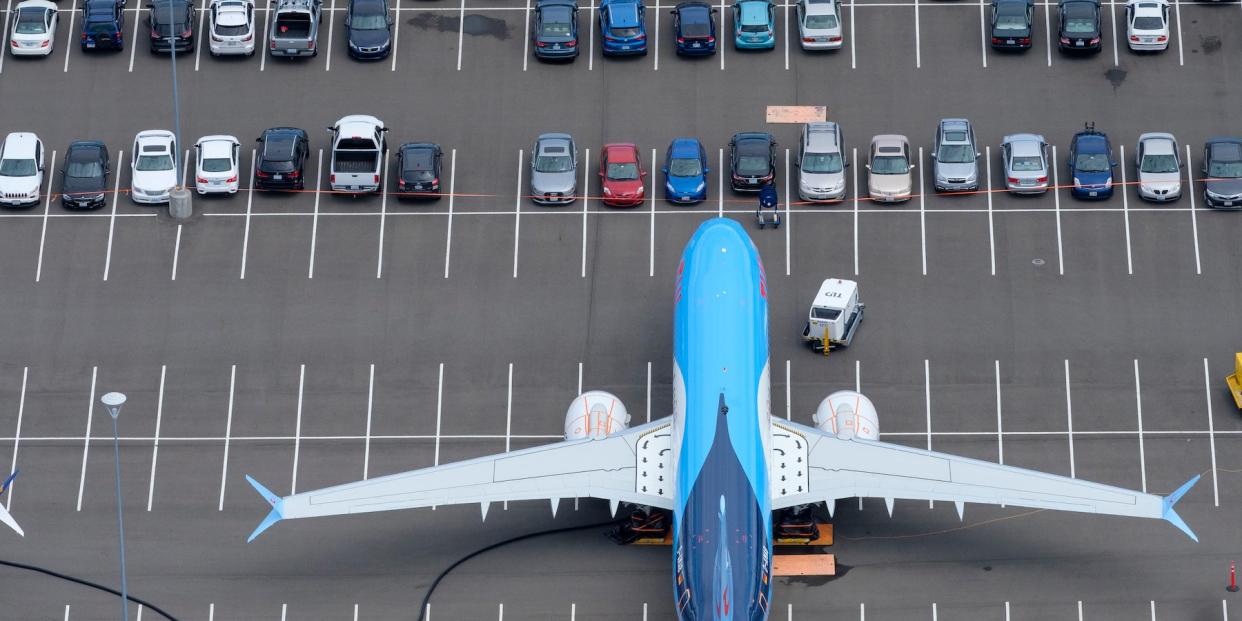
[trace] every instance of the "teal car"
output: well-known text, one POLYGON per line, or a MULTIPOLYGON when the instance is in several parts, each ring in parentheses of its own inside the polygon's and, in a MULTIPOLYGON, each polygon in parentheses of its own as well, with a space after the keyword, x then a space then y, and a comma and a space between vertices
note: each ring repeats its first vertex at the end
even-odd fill
POLYGON ((774 49, 776 44, 775 15, 775 3, 771 0, 739 0, 733 4, 733 9, 735 44, 736 49, 774 49))

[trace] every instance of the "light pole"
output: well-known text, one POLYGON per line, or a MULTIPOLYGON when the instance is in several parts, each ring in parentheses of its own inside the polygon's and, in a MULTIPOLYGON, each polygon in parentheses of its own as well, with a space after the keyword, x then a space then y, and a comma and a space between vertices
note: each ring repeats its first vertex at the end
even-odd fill
POLYGON ((114 458, 116 489, 116 498, 118 518, 122 608, 123 613, 122 620, 129 621, 124 536, 122 501, 120 483, 119 452, 119 439, 117 429, 117 419, 126 400, 124 393, 110 392, 102 396, 101 401, 105 406, 112 420, 114 443, 114 458))

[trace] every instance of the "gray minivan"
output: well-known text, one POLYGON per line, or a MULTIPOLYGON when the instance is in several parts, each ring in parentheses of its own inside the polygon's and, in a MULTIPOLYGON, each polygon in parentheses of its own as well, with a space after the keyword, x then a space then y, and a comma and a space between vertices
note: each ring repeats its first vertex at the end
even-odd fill
POLYGON ((846 197, 846 184, 844 168, 850 164, 844 159, 842 131, 836 122, 825 122, 805 123, 800 137, 798 155, 795 163, 799 169, 798 178, 798 194, 802 201, 840 201, 846 197))

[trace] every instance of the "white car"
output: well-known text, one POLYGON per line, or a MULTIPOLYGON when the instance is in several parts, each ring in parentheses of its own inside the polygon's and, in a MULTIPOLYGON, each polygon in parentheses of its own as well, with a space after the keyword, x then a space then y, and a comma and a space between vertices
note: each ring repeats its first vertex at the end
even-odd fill
POLYGON ((131 199, 137 204, 155 204, 168 202, 171 190, 179 183, 176 162, 177 145, 174 134, 166 130, 146 130, 137 134, 131 158, 132 176, 131 199))
POLYGON ((251 56, 255 50, 254 4, 252 0, 213 0, 210 6, 209 41, 209 49, 212 56, 241 54, 251 56))
POLYGON ((1138 194, 1142 199, 1159 202, 1174 201, 1181 197, 1181 171, 1183 167, 1177 142, 1173 134, 1153 132, 1140 135, 1135 156, 1135 161, 1138 172, 1138 194))
POLYGON ((236 137, 228 135, 212 135, 200 138, 195 145, 196 167, 195 189, 199 195, 226 193, 231 195, 239 190, 239 159, 240 143, 236 137))
POLYGON ((808 50, 837 49, 843 46, 843 35, 839 4, 837 0, 799 0, 797 4, 797 15, 801 47, 808 50))
POLYGON ((36 205, 39 201, 43 181, 44 161, 43 145, 35 134, 26 132, 9 133, 0 147, 0 205, 12 207, 24 207, 36 205))
POLYGON ((15 7, 16 14, 10 36, 9 50, 14 56, 46 56, 51 54, 58 21, 58 10, 55 4, 46 0, 25 0, 15 7))
POLYGON ((1165 0, 1128 0, 1126 6, 1127 38, 1129 48, 1134 51, 1162 51, 1167 49, 1170 37, 1169 18, 1169 3, 1165 0))

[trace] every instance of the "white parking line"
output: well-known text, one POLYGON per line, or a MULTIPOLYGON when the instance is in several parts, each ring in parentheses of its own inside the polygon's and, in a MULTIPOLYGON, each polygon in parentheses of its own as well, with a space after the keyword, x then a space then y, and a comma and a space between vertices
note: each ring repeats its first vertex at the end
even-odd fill
POLYGON ((462 63, 462 55, 464 36, 465 0, 461 0, 459 15, 459 24, 458 41, 457 45, 458 49, 456 70, 461 71, 462 63))
POLYGON ((916 68, 921 68, 921 54, 920 19, 919 2, 918 0, 914 0, 915 32, 916 56, 916 68))
POLYGON ((1191 149, 1189 144, 1186 145, 1186 154, 1185 165, 1187 173, 1187 184, 1188 194, 1190 201, 1190 211, 1192 219, 1192 229, 1194 242, 1196 269, 1196 274, 1201 275, 1201 268, 1198 232, 1196 210, 1196 200, 1192 167, 1191 149))
POLYGON ((851 69, 856 69, 856 52, 858 40, 855 27, 855 8, 856 2, 855 0, 851 0, 849 7, 850 7, 850 35, 851 39, 850 43, 851 65, 851 69))
POLYGON ((783 2, 785 27, 784 48, 784 68, 787 72, 790 68, 789 57, 789 42, 792 37, 790 29, 789 10, 790 5, 789 2, 783 2))
POLYGON ((787 359, 785 362, 785 396, 786 416, 787 420, 791 420, 792 415, 791 400, 791 360, 787 359))
POLYGON ((923 147, 919 147, 918 156, 919 168, 919 202, 921 247, 922 275, 927 276, 926 226, 925 211, 925 183, 924 178, 925 164, 923 147))
POLYGON ((399 22, 401 0, 396 0, 396 6, 398 27, 394 28, 393 39, 393 47, 390 53, 392 60, 390 70, 391 71, 395 72, 397 60, 397 48, 399 41, 399 34, 401 30, 399 22))
POLYGON ((519 156, 517 170, 517 188, 515 194, 515 211, 514 216, 515 220, 513 262, 513 278, 517 278, 518 273, 519 255, 520 224, 521 206, 523 199, 523 187, 524 149, 518 149, 519 156))
MULTIPOLYGON (((1212 448, 1212 504, 1219 508, 1221 504, 1221 488, 1216 479, 1216 424, 1212 420, 1212 382, 1207 370, 1207 360, 1206 357, 1203 361, 1203 400, 1207 401, 1207 440, 1212 448)), ((22 386, 26 385, 25 375, 22 375, 22 386)), ((16 416, 20 425, 21 414, 16 416)))
POLYGON ((523 72, 527 71, 528 65, 528 61, 530 54, 529 50, 530 38, 530 26, 531 4, 531 0, 526 0, 525 15, 525 30, 523 56, 523 72))
POLYGON ((990 145, 985 147, 985 160, 987 179, 987 198, 989 225, 990 257, 991 271, 991 275, 996 276, 996 260, 995 243, 993 205, 992 174, 991 170, 990 145))
POLYGON ((994 363, 997 424, 998 458, 998 463, 1004 465, 1003 440, 1003 434, 1002 403, 1000 377, 999 364, 999 360, 995 360, 994 363))
MULTIPOLYGON (((134 23, 133 32, 130 41, 130 49, 131 51, 128 68, 128 72, 133 72, 134 63, 138 39, 137 35, 139 26, 141 13, 141 9, 134 9, 134 14, 133 19, 134 23)), ((68 58, 66 58, 66 67, 68 63, 68 58)))
POLYGON ((66 603, 64 610, 64 614, 63 621, 69 621, 70 617, 70 605, 66 603))
POLYGON ((1057 150, 1055 144, 1052 147, 1052 162, 1050 168, 1052 169, 1055 212, 1056 218, 1057 240, 1058 262, 1059 275, 1064 275, 1064 268, 1060 203, 1059 166, 1057 156, 1057 150))
POLYGON ((171 276, 170 280, 175 281, 177 276, 178 263, 179 257, 179 252, 181 241, 183 225, 178 224, 177 229, 173 258, 171 276))
POLYGON ((1074 444, 1074 431, 1072 415, 1072 407, 1070 381, 1070 373, 1068 359, 1064 359, 1065 386, 1067 421, 1067 436, 1069 448, 1070 468, 1070 478, 1076 478, 1076 474, 1074 444))
POLYGON ((1180 8, 1181 4, 1181 0, 1174 0, 1177 26, 1177 38, 1179 57, 1179 65, 1184 67, 1184 62, 1182 26, 1182 20, 1180 8))
POLYGON ((983 0, 979 0, 979 17, 981 37, 981 46, 982 64, 983 68, 987 68, 987 49, 989 42, 989 38, 986 31, 985 16, 985 6, 983 0))
POLYGON ((1142 404, 1140 374, 1138 360, 1134 359, 1133 361, 1135 384, 1136 412, 1137 410, 1139 452, 1141 467, 1142 491, 1147 493, 1147 483, 1145 457, 1145 446, 1143 432, 1142 404))
MULTIPOLYGON (((654 33, 652 37, 654 45, 653 64, 653 70, 659 71, 659 53, 660 31, 660 18, 661 10, 657 3, 656 9, 654 10, 655 20, 654 33)), ((654 176, 654 168, 652 173, 654 176)))
MULTIPOLYGON (((23 371, 22 384, 19 399, 17 418, 17 423, 14 438, 13 451, 9 473, 16 472, 16 468, 18 453, 24 410, 24 406, 29 366, 24 366, 23 371)), ((11 504, 13 496, 13 487, 16 481, 14 480, 8 487, 8 496, 6 500, 6 510, 11 510, 11 504)))
POLYGON ((726 24, 729 14, 726 10, 725 0, 721 0, 719 7, 719 11, 721 27, 720 35, 717 41, 716 52, 720 60, 720 68, 723 72, 725 68, 725 60, 724 56, 725 48, 724 42, 725 40, 724 33, 729 32, 726 24))
POLYGON ((85 477, 93 419, 93 412, 95 400, 97 374, 98 366, 92 368, 91 384, 88 407, 88 416, 85 435, 79 488, 77 497, 76 510, 80 512, 82 507, 85 477))
POLYGON ((364 445, 364 453, 363 480, 368 479, 370 446, 371 442, 372 418, 374 390, 375 368, 375 363, 370 363, 367 402, 366 439, 364 445))
POLYGON ((63 72, 67 73, 69 64, 69 60, 72 48, 74 30, 73 25, 77 13, 76 0, 73 0, 69 14, 70 15, 68 28, 66 29, 65 56, 63 72))
POLYGON ((1221 601, 1222 606, 1222 610, 1223 620, 1228 621, 1228 616, 1227 601, 1223 599, 1221 601))
POLYGON ((251 219, 253 198, 256 192, 254 183, 255 173, 255 166, 256 150, 252 148, 251 168, 250 182, 246 192, 247 196, 243 245, 241 256, 241 266, 239 275, 239 279, 244 279, 246 274, 246 270, 251 219))
POLYGON ((932 621, 938 621, 937 603, 933 601, 932 606, 932 621))
MULTIPOLYGON (((325 72, 330 71, 332 55, 334 38, 334 28, 335 6, 336 0, 332 0, 331 6, 329 9, 329 25, 328 34, 325 47, 327 52, 325 62, 325 72)), ((395 62, 395 47, 392 51, 394 64, 395 62)), ((394 39, 398 35, 394 32, 394 39)))
MULTIPOLYGON (((652 418, 652 362, 648 360, 647 365, 646 400, 646 416, 647 422, 651 422, 652 418)), ((579 382, 579 393, 581 393, 581 379, 579 382)))
POLYGON ((314 214, 312 222, 312 234, 310 242, 310 249, 308 263, 308 280, 314 277, 315 256, 317 241, 317 227, 319 216, 319 207, 321 192, 321 178, 323 158, 323 151, 321 147, 318 151, 318 159, 314 199, 314 214))
POLYGON ((164 392, 166 375, 166 365, 161 365, 160 382, 157 403, 157 417, 154 435, 153 450, 149 483, 147 511, 152 510, 154 488, 158 455, 159 443, 162 420, 162 413, 164 392))
POLYGON ((792 224, 790 218, 790 204, 791 200, 790 185, 790 152, 788 148, 785 149, 785 185, 784 189, 786 198, 785 201, 785 249, 786 277, 791 274, 790 228, 792 224))
POLYGON ((439 362, 436 410, 436 421, 433 465, 438 466, 439 462, 441 435, 441 428, 443 396, 444 362, 439 362))
POLYGON ((387 215, 386 208, 387 198, 389 194, 389 151, 385 149, 383 190, 381 192, 381 205, 377 255, 377 264, 376 279, 382 278, 383 257, 385 237, 386 219, 387 215))
POLYGON ((858 182, 857 149, 852 147, 852 174, 853 202, 853 227, 854 271, 855 276, 859 276, 859 191, 858 182))
MULTIPOLYGON (((110 267, 117 211, 120 193, 119 190, 120 176, 120 166, 118 163, 118 168, 114 183, 114 190, 111 213, 109 219, 108 237, 106 248, 105 264, 102 278, 103 282, 108 280, 110 272, 110 267)), ((117 161, 121 162, 121 154, 119 151, 117 161)))
MULTIPOLYGON (((510 453, 512 432, 512 404, 513 382, 513 362, 508 363, 508 374, 506 406, 505 452, 510 453)), ((502 509, 507 510, 508 506, 507 501, 504 501, 502 509)), ((555 512, 555 503, 553 506, 553 512, 555 512)), ((553 503, 558 502, 553 499, 553 503)))
MULTIPOLYGON (((650 202, 649 241, 649 277, 654 277, 654 237, 655 229, 657 173, 656 162, 657 153, 655 147, 651 151, 651 165, 649 170, 651 171, 651 190, 649 198, 650 202)), ((656 13, 658 16, 659 12, 657 9, 656 13)))
POLYGON ((593 0, 588 3, 588 25, 589 37, 588 70, 593 70, 594 44, 595 22, 594 9, 595 11, 595 4, 593 0))
POLYGON ((1132 258, 1130 224, 1128 204, 1128 189, 1126 171, 1125 144, 1120 145, 1120 155, 1122 182, 1121 191, 1123 202, 1123 209, 1125 228, 1126 249, 1128 274, 1133 275, 1133 267, 1132 258))
POLYGON ((1046 2, 1043 6, 1045 19, 1045 34, 1047 66, 1051 68, 1052 64, 1051 48, 1052 40, 1050 26, 1050 20, 1051 4, 1046 2))
POLYGON ((1119 65, 1116 23, 1116 4, 1115 0, 1109 0, 1109 6, 1111 35, 1115 67, 1119 65))
POLYGON ((1084 617, 1083 616, 1083 609, 1081 600, 1077 600, 1077 607, 1078 621, 1083 621, 1084 617))
POLYGON ((271 0, 267 0, 264 10, 260 12, 262 16, 261 25, 264 35, 262 49, 257 51, 261 58, 260 71, 264 71, 266 59, 269 54, 269 40, 270 32, 267 24, 268 16, 271 12, 271 0))
POLYGON ((1156 610, 1154 600, 1149 600, 1150 604, 1150 617, 1151 621, 1156 621, 1157 617, 1156 616, 1156 610))
POLYGON ((717 169, 718 173, 718 217, 724 217, 724 182, 725 170, 723 164, 723 148, 718 149, 718 165, 717 169))
MULTIPOLYGON (((45 199, 45 211, 42 218, 42 224, 39 248, 37 259, 36 274, 36 282, 40 282, 45 245, 47 227, 50 213, 50 203, 52 199, 52 185, 55 175, 47 175, 47 187, 45 199)), ((51 162, 55 163, 56 152, 53 150, 51 162)))
POLYGON ((222 511, 227 479, 229 451, 230 446, 231 428, 234 407, 234 403, 236 372, 236 364, 232 364, 230 373, 229 392, 223 456, 218 511, 222 511))
POLYGON ((294 448, 292 469, 291 488, 290 494, 296 494, 298 467, 300 453, 301 433, 304 390, 305 364, 300 364, 297 404, 297 414, 295 430, 294 448))
POLYGON ((583 185, 581 193, 583 200, 582 223, 582 244, 581 267, 581 277, 585 279, 586 273, 587 251, 587 224, 588 208, 590 193, 589 183, 590 163, 590 148, 585 148, 584 153, 583 185))
MULTIPOLYGON (((9 21, 12 10, 12 0, 7 0, 4 12, 4 19, 0 37, 0 43, 2 43, 4 48, 8 48, 10 36, 9 33, 9 21)), ((4 59, 7 55, 0 52, 0 74, 3 70, 4 59)))
POLYGON ((199 72, 200 66, 201 50, 204 39, 209 37, 210 33, 205 33, 205 25, 207 13, 207 0, 203 0, 201 4, 200 13, 199 35, 196 39, 195 61, 194 70, 199 72), (205 34, 208 36, 203 36, 205 34))
MULTIPOLYGON (((925 387, 925 402, 926 424, 927 451, 932 451, 931 403, 930 380, 929 360, 925 358, 924 363, 925 387)), ((934 501, 929 500, 929 508, 934 508, 934 501)))
POLYGON ((451 150, 450 179, 449 205, 446 238, 446 247, 445 260, 444 279, 449 277, 452 234, 453 212, 455 193, 455 174, 456 148, 451 150))

